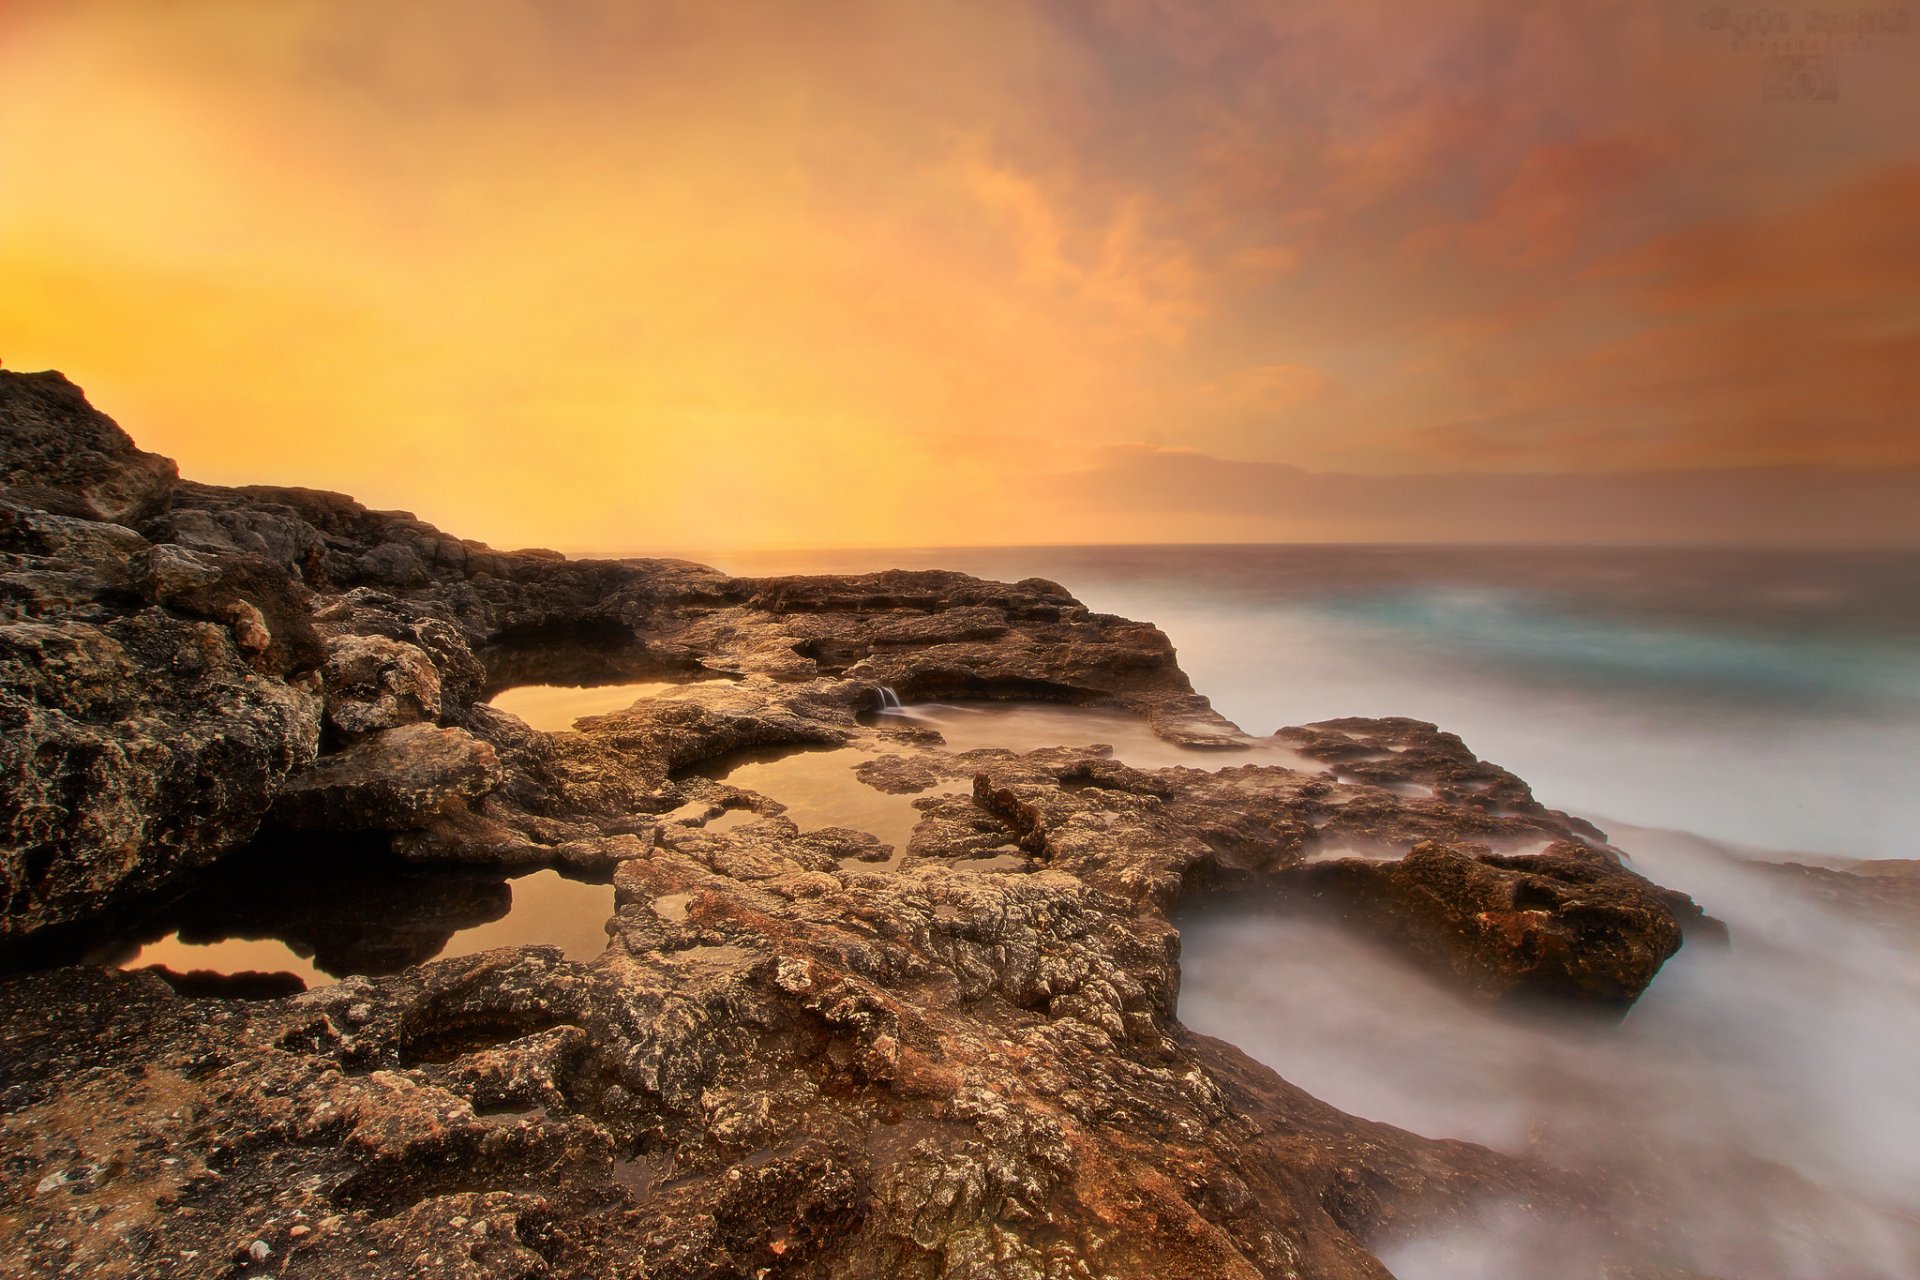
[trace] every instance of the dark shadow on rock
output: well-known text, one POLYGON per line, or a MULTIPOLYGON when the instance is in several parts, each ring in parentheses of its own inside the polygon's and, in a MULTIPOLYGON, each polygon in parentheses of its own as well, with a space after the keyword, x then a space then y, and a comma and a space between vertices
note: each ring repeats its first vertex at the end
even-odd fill
POLYGON ((517 628, 497 635, 474 651, 487 673, 481 696, 489 698, 509 688, 530 685, 565 685, 581 687, 684 678, 702 673, 700 666, 684 656, 658 653, 638 638, 630 627, 616 622, 585 623, 517 628))

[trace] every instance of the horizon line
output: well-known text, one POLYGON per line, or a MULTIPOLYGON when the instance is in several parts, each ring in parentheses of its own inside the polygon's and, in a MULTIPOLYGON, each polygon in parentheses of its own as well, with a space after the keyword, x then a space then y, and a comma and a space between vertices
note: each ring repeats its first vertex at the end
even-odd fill
POLYGON ((1821 542, 1748 540, 1597 540, 1459 539, 1419 541, 1400 539, 1294 539, 1245 541, 1042 542, 906 544, 863 544, 832 546, 678 546, 644 550, 556 546, 548 548, 574 560, 691 559, 701 556, 839 555, 876 552, 919 553, 1014 551, 1146 550, 1172 548, 1234 550, 1299 548, 1515 550, 1632 550, 1871 553, 1920 554, 1920 542, 1882 542, 1839 539, 1821 542))

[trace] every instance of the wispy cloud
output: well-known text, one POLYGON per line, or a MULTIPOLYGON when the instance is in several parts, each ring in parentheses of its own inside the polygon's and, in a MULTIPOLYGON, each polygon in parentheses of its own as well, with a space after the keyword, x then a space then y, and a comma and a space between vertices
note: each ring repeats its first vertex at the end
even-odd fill
POLYGON ((1920 464, 1917 185, 1910 132, 1920 101, 1909 48, 1847 55, 1843 101, 1827 111, 1762 103, 1757 59, 1655 0, 1585 0, 1525 10, 1491 0, 1430 4, 1108 3, 732 5, 337 0, 12 0, 0 53, 0 327, 9 364, 67 368, 150 444, 210 478, 325 482, 503 541, 606 545, 1077 540, 1099 514, 1027 493, 998 440, 1033 440, 1028 476, 1122 441, 1273 467, 1359 475, 1920 464), (836 484, 858 486, 862 501, 821 501, 836 484))

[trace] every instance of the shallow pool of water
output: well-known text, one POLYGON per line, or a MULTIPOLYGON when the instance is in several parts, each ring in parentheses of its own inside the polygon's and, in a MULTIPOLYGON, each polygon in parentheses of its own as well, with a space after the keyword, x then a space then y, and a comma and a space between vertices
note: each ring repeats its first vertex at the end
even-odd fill
POLYGON ((283 940, 230 938, 207 942, 188 942, 176 932, 140 948, 118 967, 130 970, 160 965, 180 974, 207 972, 229 976, 244 973, 291 973, 301 978, 309 989, 336 981, 338 976, 323 973, 314 962, 311 954, 302 954, 283 940))
MULTIPOLYGON (((903 854, 922 815, 913 802, 928 796, 963 792, 967 784, 954 783, 911 794, 889 794, 864 784, 853 771, 858 765, 874 758, 875 752, 858 747, 816 749, 776 749, 738 753, 704 767, 701 773, 779 801, 786 809, 786 815, 804 831, 836 826, 867 832, 903 854)), ((715 821, 708 821, 706 829, 716 829, 715 821)))
MULTIPOLYGON (((557 945, 570 960, 591 960, 606 947, 605 925, 614 912, 612 886, 571 880, 552 870, 540 870, 509 881, 505 887, 512 899, 501 917, 480 923, 448 918, 446 941, 428 954, 408 953, 407 963, 469 955, 497 947, 515 945, 557 945)), ((123 970, 160 965, 182 974, 200 971, 222 974, 287 972, 299 976, 311 989, 354 973, 386 973, 401 967, 380 962, 392 953, 386 949, 331 946, 324 929, 307 921, 294 938, 211 938, 205 929, 174 931, 116 960, 123 970)), ((433 932, 432 917, 407 919, 404 926, 410 937, 433 932)), ((379 899, 371 896, 366 906, 367 916, 379 916, 379 899)))
MULTIPOLYGON (((1036 703, 912 704, 866 715, 862 722, 879 728, 912 726, 939 730, 949 755, 988 747, 1023 752, 1052 747, 1113 746, 1115 757, 1143 769, 1178 765, 1209 770, 1253 762, 1316 771, 1321 767, 1282 746, 1257 744, 1221 749, 1183 748, 1156 737, 1141 718, 1122 711, 1036 703)), ((735 753, 701 767, 699 773, 778 800, 803 831, 832 826, 864 831, 904 853, 922 814, 914 802, 929 796, 967 794, 971 779, 961 778, 910 794, 889 794, 867 785, 854 773, 859 765, 888 750, 884 745, 860 743, 842 748, 779 748, 735 753)))
POLYGON ((614 913, 613 886, 574 880, 548 868, 509 881, 513 904, 505 918, 456 932, 438 958, 453 958, 508 945, 551 945, 560 947, 569 960, 583 961, 597 958, 607 947, 606 925, 614 913))
POLYGON ((955 702, 911 704, 871 714, 866 721, 875 725, 909 724, 938 730, 952 753, 991 747, 1023 752, 1053 747, 1112 746, 1114 758, 1139 768, 1152 769, 1177 766, 1210 770, 1245 764, 1266 764, 1315 773, 1327 767, 1281 745, 1249 739, 1242 745, 1214 748, 1184 747, 1157 737, 1144 719, 1124 710, 1032 702, 955 702))
POLYGON ((575 721, 583 717, 608 714, 629 709, 637 700, 655 696, 679 686, 674 682, 648 681, 592 686, 524 685, 502 690, 489 700, 489 705, 517 716, 536 729, 549 732, 571 731, 575 721))

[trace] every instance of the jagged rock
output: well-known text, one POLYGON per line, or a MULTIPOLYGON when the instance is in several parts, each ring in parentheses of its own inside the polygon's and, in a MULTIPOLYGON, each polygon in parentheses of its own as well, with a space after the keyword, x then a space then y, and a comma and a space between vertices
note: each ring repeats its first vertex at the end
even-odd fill
POLYGON ((644 699, 625 711, 586 719, 582 725, 597 741, 626 756, 661 780, 671 771, 744 748, 798 745, 841 745, 853 736, 855 711, 869 695, 863 687, 840 682, 818 682, 799 688, 781 686, 763 676, 744 680, 686 685, 659 697, 644 699))
POLYGON ((219 622, 229 629, 236 645, 258 669, 283 676, 311 670, 323 660, 323 647, 310 615, 308 592, 269 561, 246 555, 218 556, 165 544, 150 547, 131 558, 132 585, 146 600, 169 611, 219 622))
POLYGON ((276 795, 271 816, 276 826, 294 830, 365 831, 415 829, 486 794, 500 783, 502 774, 494 749, 464 729, 414 723, 380 731, 322 759, 287 782, 276 795))
POLYGON ((58 514, 132 525, 167 508, 178 475, 172 460, 138 450, 117 424, 88 404, 81 390, 59 373, 7 374, 0 384, 0 435, 5 441, 4 457, 0 457, 0 492, 18 503, 58 514))
MULTIPOLYGON (((230 509, 208 510, 183 506, 148 524, 155 536, 188 549, 219 554, 243 554, 261 557, 304 579, 313 578, 326 550, 319 532, 288 509, 230 509)), ((199 486, 183 485, 178 492, 183 501, 191 502, 204 491, 199 486)))
POLYGON ((1435 966, 1450 970, 1475 988, 1494 997, 1552 997, 1623 1009, 1634 1001, 1683 942, 1680 921, 1654 886, 1579 842, 1561 841, 1535 857, 1501 857, 1467 852, 1426 840, 1392 863, 1345 858, 1296 870, 1314 894, 1337 900, 1343 910, 1435 966))
POLYGON ((550 948, 440 961, 387 979, 356 979, 285 1000, 185 1000, 149 977, 73 967, 0 986, 0 1195, 32 1230, 0 1231, 0 1253, 10 1267, 76 1264, 94 1276, 162 1275, 174 1259, 242 1257, 259 1240, 290 1274, 460 1276, 473 1257, 509 1258, 531 1276, 751 1274, 804 1266, 814 1275, 1383 1275, 1342 1220, 1321 1206, 1354 1203, 1356 1163, 1377 1183, 1364 1212, 1338 1213, 1369 1234, 1465 1211, 1477 1193, 1523 1187, 1564 1205, 1574 1193, 1539 1170, 1462 1143, 1439 1144, 1339 1115, 1239 1060, 1229 1088, 1213 1082, 1229 1050, 1185 1036, 1159 1012, 1167 1006, 1173 955, 1164 935, 1142 949, 1127 910, 1061 878, 996 880, 927 870, 899 891, 860 882, 848 896, 820 895, 801 873, 748 890, 706 872, 681 920, 648 905, 654 885, 626 885, 621 945, 593 966, 563 962, 550 948), (140 1232, 84 1231, 105 1205, 171 1204, 140 1232))
POLYGON ((311 682, 291 683, 260 674, 229 630, 145 609, 103 624, 22 621, 0 624, 0 809, 6 814, 0 878, 8 909, 0 919, 0 936, 16 936, 60 922, 78 920, 205 864, 249 839, 284 781, 315 759, 321 703, 311 682))
POLYGON ((417 647, 379 635, 346 635, 330 638, 323 672, 326 689, 327 718, 330 725, 344 735, 355 737, 420 721, 435 722, 441 714, 441 684, 438 670, 426 652, 417 647))
POLYGON ((53 514, 0 499, 0 615, 11 621, 44 617, 99 622, 117 615, 116 600, 133 592, 133 564, 149 544, 136 532, 116 524, 53 514))
POLYGON ((740 580, 690 563, 499 552, 333 493, 177 483, 55 375, 0 375, 0 750, 7 979, 0 992, 0 1269, 12 1274, 498 1277, 1245 1277, 1385 1280, 1373 1246, 1471 1213, 1487 1196, 1599 1215, 1592 1189, 1553 1171, 1461 1142, 1434 1142, 1329 1109, 1178 1020, 1178 910, 1230 892, 1292 911, 1335 896, 1365 926, 1403 937, 1475 989, 1620 1003, 1641 990, 1696 907, 1621 868, 1591 826, 1539 806, 1523 782, 1418 721, 1335 721, 1253 740, 1213 712, 1153 626, 1092 612, 1053 582, 992 583, 944 571, 740 580), (947 752, 934 734, 865 723, 884 685, 910 697, 1034 698, 1131 711, 1168 741, 1255 753, 1232 768, 1136 769, 1097 749, 947 752), (604 953, 582 964, 535 946, 420 964, 456 929, 506 909, 505 870, 557 865, 610 875, 616 904, 604 953), (785 747, 857 749, 849 784, 909 797, 918 820, 904 849, 844 827, 805 830, 779 802, 699 771, 730 752, 785 747), (170 931, 187 938, 277 937, 348 980, 296 995, 285 979, 119 971, 97 966, 170 931), (540 732, 479 699, 514 682, 678 680, 675 686, 562 734, 540 732), (1324 855, 1346 843, 1409 850, 1354 871, 1324 855))
POLYGON ((1475 759, 1457 739, 1413 722, 1344 722, 1347 732, 1430 735, 1431 749, 1395 760, 1395 792, 1277 765, 1242 765, 1210 772, 1193 769, 1138 770, 1084 749, 883 756, 862 768, 862 776, 885 788, 906 777, 922 788, 971 777, 972 799, 930 802, 908 852, 911 858, 966 859, 992 855, 1010 847, 1112 892, 1153 901, 1170 911, 1200 895, 1256 891, 1291 905, 1334 904, 1357 925, 1402 944, 1483 996, 1542 996, 1600 1005, 1630 1005, 1679 946, 1683 926, 1714 927, 1686 895, 1662 888, 1623 867, 1590 825, 1539 805, 1523 782, 1475 759), (1505 803, 1497 813, 1469 800, 1483 792, 1463 789, 1444 799, 1450 776, 1497 787, 1505 803), (1394 852, 1380 860, 1325 858, 1322 851, 1356 845, 1394 852))
POLYGON ((404 589, 421 586, 432 579, 424 560, 413 548, 404 543, 391 542, 383 544, 360 556, 354 564, 361 576, 383 585, 404 589))

